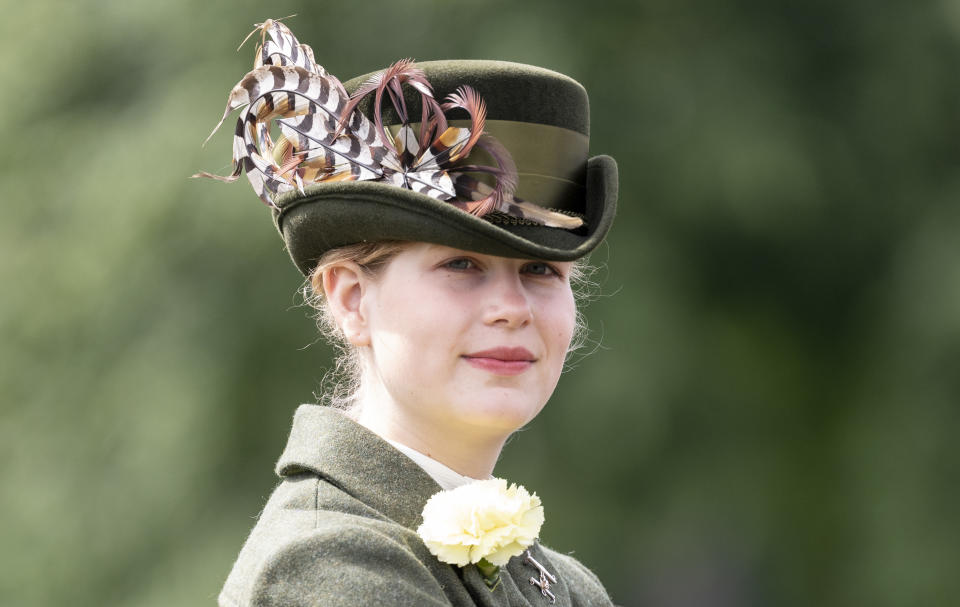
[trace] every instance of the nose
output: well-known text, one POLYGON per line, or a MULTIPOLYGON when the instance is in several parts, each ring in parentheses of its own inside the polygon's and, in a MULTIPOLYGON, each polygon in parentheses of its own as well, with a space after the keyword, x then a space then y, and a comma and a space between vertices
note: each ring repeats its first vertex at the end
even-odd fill
POLYGON ((533 319, 533 310, 530 298, 519 276, 515 273, 500 273, 489 284, 490 289, 486 295, 488 301, 484 311, 484 322, 489 325, 495 325, 510 328, 520 328, 530 323, 533 319))

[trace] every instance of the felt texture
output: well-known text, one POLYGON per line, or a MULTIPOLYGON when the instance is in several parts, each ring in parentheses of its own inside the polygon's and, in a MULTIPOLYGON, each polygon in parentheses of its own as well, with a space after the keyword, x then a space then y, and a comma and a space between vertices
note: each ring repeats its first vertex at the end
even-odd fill
POLYGON ((615 216, 618 184, 616 163, 610 156, 597 156, 588 160, 585 181, 586 198, 585 225, 575 231, 513 222, 508 218, 499 223, 470 215, 449 204, 412 191, 377 182, 341 182, 317 184, 306 188, 306 195, 290 195, 279 200, 275 221, 286 243, 289 254, 302 273, 309 274, 322 254, 330 249, 362 241, 399 240, 426 242, 505 257, 566 261, 577 259, 587 254, 600 243, 608 231, 615 216))
MULTIPOLYGON (((460 86, 468 85, 476 89, 486 102, 488 119, 510 120, 563 127, 589 136, 589 105, 587 92, 581 84, 566 75, 540 67, 511 62, 488 60, 442 60, 417 62, 416 66, 423 70, 434 91, 434 97, 441 101, 460 86)), ((421 108, 419 95, 414 95, 412 88, 406 87, 405 96, 409 116, 416 120, 420 116, 421 108)), ((344 82, 345 89, 351 94, 374 73, 370 73, 344 82)), ((384 103, 383 108, 384 124, 400 122, 391 104, 384 103)), ((358 105, 370 118, 373 114, 373 95, 358 105)))
MULTIPOLYGON (((550 604, 528 580, 538 576, 536 569, 516 556, 501 570, 501 585, 491 593, 473 564, 463 569, 442 563, 430 553, 415 531, 425 502, 441 488, 420 467, 388 443, 332 408, 305 404, 297 410, 288 445, 276 467, 282 481, 274 491, 240 553, 218 600, 222 607, 391 605, 395 606, 525 606, 550 604)), ((530 547, 531 554, 559 579, 551 588, 558 606, 606 606, 612 603, 597 578, 576 560, 537 544, 530 547)))
MULTIPOLYGON (((303 274, 309 274, 322 254, 332 248, 364 241, 401 240, 429 242, 499 256, 565 261, 581 258, 597 246, 608 232, 617 208, 617 163, 608 156, 585 157, 579 161, 586 171, 575 174, 576 182, 585 184, 578 199, 539 200, 533 201, 547 208, 561 207, 585 217, 585 225, 573 231, 526 224, 505 216, 477 218, 445 202, 395 186, 369 181, 321 183, 307 187, 304 194, 293 191, 277 198, 274 219, 293 261, 303 274)), ((438 100, 465 83, 475 87, 488 105, 488 119, 532 123, 562 128, 589 136, 589 102, 583 86, 568 77, 542 68, 506 62, 454 60, 418 63, 434 87, 438 100)), ((420 116, 419 101, 410 95, 407 107, 412 117, 420 116)), ((362 76, 344 84, 350 92, 368 77, 362 76)), ((372 98, 359 104, 362 111, 372 115, 372 98)), ((396 120, 396 116, 385 111, 385 124, 396 120)))
MULTIPOLYGON (((584 205, 585 160, 588 156, 589 140, 587 136, 561 127, 523 122, 495 120, 487 119, 483 131, 494 138, 508 150, 517 168, 518 181, 514 195, 519 199, 535 203, 543 200, 551 209, 582 214, 584 205)), ((495 166, 495 161, 485 150, 475 147, 470 154, 469 164, 495 166)), ((470 128, 470 120, 448 120, 449 127, 470 128)), ((400 124, 387 127, 394 137, 400 128, 400 124)), ((488 186, 494 181, 487 179, 488 186)), ((486 176, 476 175, 482 180, 486 176)))

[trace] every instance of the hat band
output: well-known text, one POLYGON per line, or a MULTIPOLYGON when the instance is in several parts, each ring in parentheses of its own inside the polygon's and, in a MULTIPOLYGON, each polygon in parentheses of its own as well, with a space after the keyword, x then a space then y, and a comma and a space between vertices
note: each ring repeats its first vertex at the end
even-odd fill
MULTIPOLYGON (((581 133, 557 126, 506 120, 485 120, 484 131, 499 141, 510 153, 517 167, 518 182, 515 194, 517 198, 549 208, 583 214, 585 202, 585 170, 589 149, 589 138, 581 133)), ((475 147, 470 154, 470 164, 483 164, 495 166, 493 159, 483 150, 475 147)), ((471 124, 469 120, 448 120, 450 126, 467 129, 471 124)), ((401 125, 391 125, 389 130, 395 135, 401 125)), ((419 128, 419 122, 410 125, 419 128)))

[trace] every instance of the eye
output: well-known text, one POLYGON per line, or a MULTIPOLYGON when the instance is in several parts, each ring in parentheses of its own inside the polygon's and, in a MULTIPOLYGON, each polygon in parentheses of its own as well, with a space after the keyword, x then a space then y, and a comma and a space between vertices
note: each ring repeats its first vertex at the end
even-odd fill
POLYGON ((444 263, 443 267, 447 269, 458 271, 464 271, 472 269, 475 267, 475 263, 469 258, 454 258, 444 263))
POLYGON ((543 277, 552 276, 561 277, 561 274, 552 266, 544 262, 532 262, 525 264, 522 268, 522 273, 538 276, 545 276, 543 277))

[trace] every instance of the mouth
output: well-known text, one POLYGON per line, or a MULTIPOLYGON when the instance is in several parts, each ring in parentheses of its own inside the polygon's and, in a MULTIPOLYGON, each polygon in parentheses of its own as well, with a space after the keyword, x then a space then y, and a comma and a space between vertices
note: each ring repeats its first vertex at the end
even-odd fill
POLYGON ((538 360, 528 349, 521 347, 501 347, 462 355, 463 359, 473 366, 498 375, 512 376, 522 373, 531 367, 538 360))

